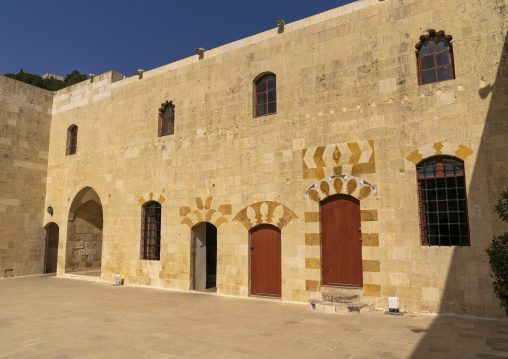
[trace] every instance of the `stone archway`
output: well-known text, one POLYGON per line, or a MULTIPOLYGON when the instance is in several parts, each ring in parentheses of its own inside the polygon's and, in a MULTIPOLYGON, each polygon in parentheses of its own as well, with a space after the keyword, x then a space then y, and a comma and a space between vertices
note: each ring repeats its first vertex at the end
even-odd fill
POLYGON ((65 272, 89 272, 99 276, 101 267, 102 251, 103 215, 102 205, 99 197, 95 191, 89 187, 85 187, 76 195, 73 201, 69 212, 68 227, 68 232, 66 248, 66 259, 65 272))

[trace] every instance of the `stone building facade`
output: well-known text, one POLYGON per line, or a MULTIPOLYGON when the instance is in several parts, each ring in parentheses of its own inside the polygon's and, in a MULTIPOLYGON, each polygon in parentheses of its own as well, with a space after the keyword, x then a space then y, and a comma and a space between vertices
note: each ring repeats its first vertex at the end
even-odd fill
POLYGON ((413 312, 452 313, 494 317, 504 315, 493 292, 485 248, 493 236, 507 230, 491 211, 502 189, 508 187, 506 99, 507 85, 506 1, 366 0, 346 5, 176 62, 130 78, 111 71, 52 94, 0 76, 2 183, 0 203, 4 232, 0 240, 1 271, 15 275, 42 273, 47 266, 44 252, 50 241, 43 228, 58 229, 57 274, 100 268, 102 281, 111 281, 119 273, 126 283, 181 290, 203 289, 215 285, 218 295, 279 297, 282 301, 303 302, 319 298, 324 284, 358 288, 378 308, 388 308, 388 297, 399 297, 401 309, 413 312), (433 189, 417 171, 417 167, 434 161, 434 169, 448 162, 461 168, 448 177, 465 184, 467 213, 454 220, 449 194, 445 194, 446 216, 431 223, 426 191, 437 190, 437 203, 448 187, 433 189), (451 80, 428 83, 423 48, 436 38, 434 55, 439 67, 438 40, 451 45, 451 63, 435 71, 452 71, 451 80), (333 247, 334 233, 349 233, 345 252, 333 247), (340 278, 322 279, 337 270, 340 278), (357 263, 338 267, 334 263, 357 263))

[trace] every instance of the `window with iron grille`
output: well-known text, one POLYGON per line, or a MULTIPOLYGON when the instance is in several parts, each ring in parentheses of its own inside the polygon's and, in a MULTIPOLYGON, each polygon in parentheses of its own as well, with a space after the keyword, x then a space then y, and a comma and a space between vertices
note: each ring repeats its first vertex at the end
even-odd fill
POLYGON ((419 80, 420 85, 448 80, 455 78, 452 47, 450 41, 444 36, 435 35, 428 38, 419 46, 417 56, 419 80))
POLYGON ((420 162, 417 166, 417 172, 419 199, 420 226, 422 245, 436 246, 470 246, 467 208, 464 166, 463 162, 457 158, 442 156, 436 156, 420 162))
POLYGON ((76 153, 77 145, 77 136, 78 128, 75 124, 68 129, 67 138, 67 145, 66 154, 68 155, 72 155, 76 153))
POLYGON ((172 103, 168 103, 165 107, 164 110, 161 115, 162 116, 160 136, 164 136, 174 134, 174 129, 175 111, 175 107, 172 103))
POLYGON ((276 76, 273 74, 263 75, 259 80, 256 81, 256 117, 268 115, 276 113, 276 76))
POLYGON ((142 217, 141 250, 141 259, 154 260, 160 260, 161 224, 161 205, 155 201, 150 201, 143 206, 142 217))

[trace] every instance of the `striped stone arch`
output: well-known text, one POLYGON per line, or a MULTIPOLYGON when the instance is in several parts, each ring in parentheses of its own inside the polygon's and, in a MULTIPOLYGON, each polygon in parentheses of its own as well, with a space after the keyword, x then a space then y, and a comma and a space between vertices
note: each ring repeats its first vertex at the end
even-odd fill
POLYGON ((325 178, 312 185, 305 193, 305 198, 310 198, 312 201, 319 202, 330 196, 338 194, 346 194, 361 200, 365 199, 375 194, 377 190, 374 186, 360 178, 346 175, 338 175, 325 178))
POLYGON ((160 204, 162 204, 167 199, 161 195, 157 193, 153 192, 150 192, 145 194, 138 199, 138 203, 142 205, 150 201, 156 201, 160 204))
POLYGON ((468 157, 475 151, 468 147, 461 144, 456 144, 448 142, 434 142, 422 146, 411 153, 406 159, 408 161, 416 165, 423 160, 430 157, 441 155, 446 155, 455 157, 460 159, 464 161, 468 157))
POLYGON ((294 212, 284 205, 280 203, 272 201, 264 201, 251 204, 247 206, 237 213, 237 215, 232 219, 239 222, 248 230, 260 224, 272 224, 281 230, 294 219, 298 219, 298 216, 294 212))
POLYGON ((213 197, 207 197, 204 202, 201 197, 195 197, 196 205, 195 210, 188 207, 180 207, 180 216, 184 217, 181 223, 189 226, 189 228, 193 228, 197 224, 203 222, 208 222, 212 224, 217 228, 221 225, 228 222, 225 216, 231 214, 231 204, 222 205, 217 209, 211 208, 213 197))

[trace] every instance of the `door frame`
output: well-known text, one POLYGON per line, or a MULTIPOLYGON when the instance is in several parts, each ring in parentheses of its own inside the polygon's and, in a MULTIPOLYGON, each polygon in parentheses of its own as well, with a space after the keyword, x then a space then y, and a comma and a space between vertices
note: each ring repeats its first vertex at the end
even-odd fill
POLYGON ((49 248, 50 241, 51 227, 56 227, 57 233, 57 251, 56 255, 57 261, 55 269, 55 272, 48 272, 51 273, 55 273, 57 272, 58 262, 58 251, 60 239, 59 236, 60 232, 60 228, 56 222, 49 222, 44 226, 45 232, 45 242, 44 263, 43 272, 44 274, 48 273, 47 270, 48 258, 49 252, 50 246, 49 248))
POLYGON ((248 296, 261 297, 265 298, 280 299, 282 298, 282 233, 281 229, 274 225, 269 223, 262 223, 251 228, 248 232, 248 266, 248 296), (268 226, 280 234, 279 249, 280 279, 280 295, 272 295, 252 294, 252 253, 251 249, 252 241, 252 232, 262 226, 268 226))
MULTIPOLYGON (((323 286, 333 287, 356 288, 363 288, 363 256, 362 251, 363 245, 361 237, 361 224, 360 203, 359 199, 353 196, 346 194, 338 194, 327 197, 319 202, 320 208, 320 223, 321 245, 321 256, 322 260, 321 273, 321 280, 323 286), (358 206, 358 217, 359 231, 358 235, 360 236, 359 241, 360 241, 359 258, 359 273, 355 273, 359 275, 361 282, 359 285, 351 284, 325 284, 324 279, 325 264, 324 255, 324 247, 325 239, 323 231, 322 203, 326 201, 333 202, 342 199, 348 199, 354 203, 358 206)), ((354 241, 354 238, 349 240, 354 241)))

